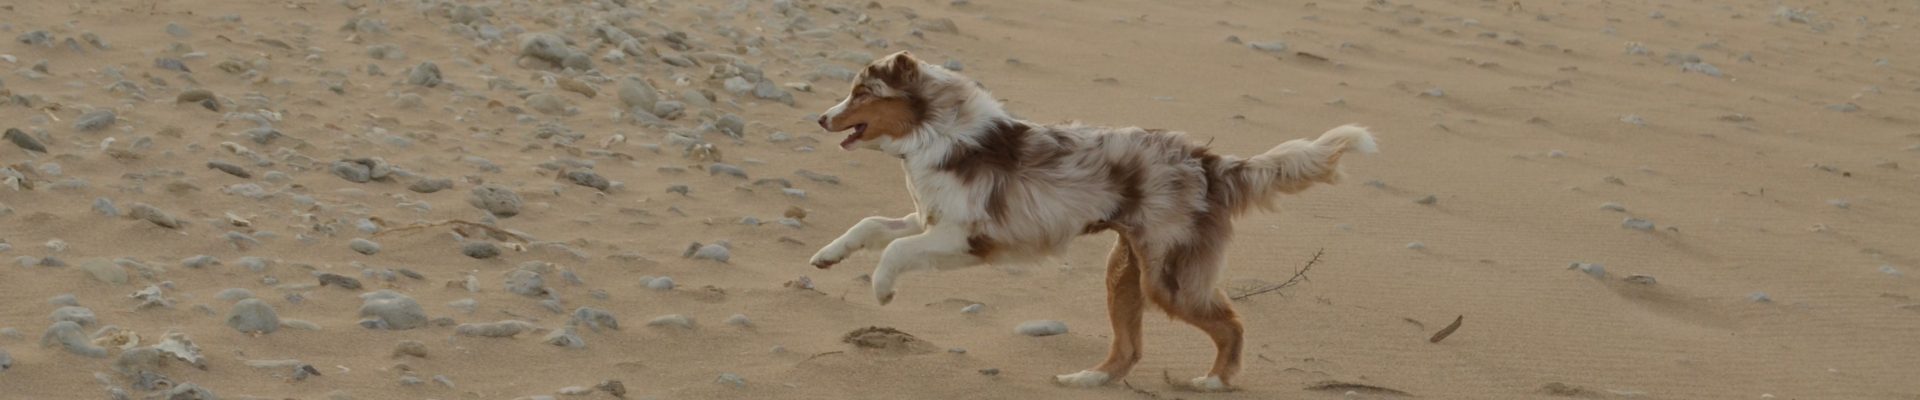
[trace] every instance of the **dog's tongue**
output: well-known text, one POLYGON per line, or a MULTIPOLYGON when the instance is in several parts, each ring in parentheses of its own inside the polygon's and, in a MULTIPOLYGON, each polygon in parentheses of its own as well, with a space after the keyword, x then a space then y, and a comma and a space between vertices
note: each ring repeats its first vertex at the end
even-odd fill
POLYGON ((856 143, 861 135, 858 131, 850 134, 840 143, 840 147, 844 150, 852 150, 853 143, 856 143))

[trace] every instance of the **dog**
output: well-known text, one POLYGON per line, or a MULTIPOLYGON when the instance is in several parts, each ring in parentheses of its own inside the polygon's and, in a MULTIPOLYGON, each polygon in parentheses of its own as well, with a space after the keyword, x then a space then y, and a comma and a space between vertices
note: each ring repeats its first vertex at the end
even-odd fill
POLYGON ((1218 287, 1234 217, 1255 210, 1269 210, 1279 195, 1297 193, 1319 184, 1336 184, 1343 176, 1338 164, 1344 154, 1377 152, 1372 133, 1355 124, 1337 127, 1312 140, 1292 139, 1250 159, 1217 154, 1174 131, 1067 124, 1043 125, 1016 119, 980 84, 951 70, 923 62, 903 50, 875 61, 858 73, 846 98, 821 114, 818 124, 829 132, 850 132, 839 144, 844 150, 871 149, 901 159, 916 211, 901 218, 866 217, 811 257, 810 264, 825 270, 863 249, 884 248, 870 281, 878 303, 884 306, 896 297, 896 282, 904 273, 929 269, 947 270, 992 263, 1028 262, 1060 255, 1074 237, 1108 231, 1118 234, 1107 265, 1108 311, 1114 333, 1106 360, 1093 368, 1054 377, 1058 384, 1091 387, 1117 381, 1126 375, 1142 356, 1141 319, 1147 301, 1210 335, 1218 350, 1209 374, 1192 380, 1194 389, 1227 390, 1240 364, 1244 329, 1225 292, 1218 287))

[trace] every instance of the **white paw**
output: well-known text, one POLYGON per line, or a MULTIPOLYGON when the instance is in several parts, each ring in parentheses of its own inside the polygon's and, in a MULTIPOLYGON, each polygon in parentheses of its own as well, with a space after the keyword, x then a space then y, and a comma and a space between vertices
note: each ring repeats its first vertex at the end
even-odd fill
POLYGON ((1074 387, 1096 387, 1104 385, 1109 382, 1110 376, 1108 373, 1096 371, 1081 371, 1075 373, 1056 376, 1056 382, 1062 385, 1074 387))
POLYGON ((1194 378, 1191 382, 1193 389, 1200 391, 1211 392, 1226 391, 1228 388, 1224 381, 1218 376, 1203 376, 1205 377, 1194 378))
POLYGON ((845 259, 852 250, 836 241, 819 250, 810 260, 810 264, 821 269, 827 269, 837 264, 845 259))

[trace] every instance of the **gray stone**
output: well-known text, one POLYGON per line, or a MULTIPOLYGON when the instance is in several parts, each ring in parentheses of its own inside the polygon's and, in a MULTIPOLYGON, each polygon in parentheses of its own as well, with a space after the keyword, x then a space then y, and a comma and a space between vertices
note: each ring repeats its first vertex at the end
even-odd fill
POLYGON ((101 109, 86 113, 76 119, 73 125, 74 129, 81 131, 96 131, 104 129, 114 124, 117 120, 117 116, 114 111, 107 109, 101 109))
POLYGON ((92 209, 98 214, 108 217, 117 217, 121 216, 121 212, 114 204, 111 200, 105 197, 99 197, 93 202, 92 209))
POLYGON ((1251 42, 1247 44, 1250 48, 1264 52, 1273 53, 1285 53, 1289 48, 1288 44, 1283 41, 1274 40, 1276 41, 1262 42, 1251 42))
POLYGON ((476 187, 471 190, 468 200, 469 204, 500 218, 509 218, 519 214, 523 203, 519 195, 509 189, 489 184, 476 187))
POLYGON ((669 328, 688 330, 695 328, 695 323, 692 318, 678 314, 670 314, 657 317, 651 320, 646 324, 650 327, 669 328))
POLYGON ((280 328, 280 320, 273 308, 262 300, 256 298, 241 300, 235 304, 225 323, 234 329, 244 333, 274 333, 280 328))
POLYGON ((430 61, 425 61, 414 67, 408 76, 406 82, 413 85, 422 86, 431 88, 436 87, 442 83, 442 74, 438 66, 434 63, 430 61))
POLYGON ((724 321, 726 324, 745 328, 754 326, 750 319, 743 314, 734 314, 724 321))
POLYGON ((573 325, 582 325, 587 327, 595 332, 599 332, 602 328, 606 328, 616 330, 620 329, 617 319, 610 312, 600 309, 589 307, 579 307, 573 313, 569 323, 573 325))
POLYGON ((1067 326, 1064 322, 1053 320, 1035 320, 1022 323, 1016 327, 1015 332, 1021 335, 1040 337, 1064 334, 1068 332, 1067 326))
POLYGON ((700 246, 691 253, 688 257, 698 260, 711 260, 726 263, 730 260, 730 250, 727 246, 719 244, 708 244, 700 246))
POLYGON ((661 277, 644 280, 645 286, 652 290, 665 291, 673 290, 675 287, 675 282, 671 277, 661 277))
POLYGON ((157 208, 143 203, 136 203, 131 207, 128 215, 133 218, 138 219, 145 220, 162 227, 170 229, 181 229, 186 223, 157 208))
POLYGON ((240 178, 247 179, 252 178, 252 174, 243 167, 233 164, 220 161, 209 161, 206 165, 207 168, 217 170, 240 178))
POLYGON ((600 191, 608 191, 611 187, 611 182, 605 178, 594 172, 589 170, 573 170, 565 173, 564 177, 571 183, 582 186, 593 188, 600 191))
POLYGON ((339 274, 321 272, 314 274, 320 286, 334 286, 349 290, 358 290, 363 287, 362 283, 357 279, 339 274))
POLYGON ((446 178, 424 178, 414 182, 408 186, 408 190, 419 193, 434 193, 443 190, 450 189, 453 185, 453 180, 446 178))
POLYGON ((55 322, 73 322, 81 326, 90 326, 97 323, 97 319, 95 313, 88 308, 71 305, 57 308, 50 315, 50 319, 55 322))
POLYGON ((721 373, 715 381, 718 383, 736 388, 744 388, 747 383, 742 377, 734 373, 721 373))
POLYGON ((389 290, 381 290, 362 294, 363 304, 359 310, 358 316, 366 319, 361 325, 368 326, 370 320, 373 328, 392 330, 409 330, 427 326, 430 320, 420 305, 411 297, 389 290))
POLYGON ((976 303, 974 304, 970 304, 964 307, 961 311, 963 313, 972 314, 976 314, 982 311, 984 307, 983 304, 976 303))
POLYGON ((523 35, 520 48, 521 56, 548 62, 555 66, 562 66, 568 57, 576 53, 560 36, 549 33, 530 33, 523 35))
POLYGON ((1754 292, 1749 295, 1748 298, 1749 301, 1759 303, 1768 303, 1772 302, 1770 296, 1763 292, 1754 292))
POLYGON ((572 348, 585 348, 586 342, 577 332, 575 327, 569 326, 554 330, 547 335, 542 339, 542 343, 559 347, 572 348))
POLYGON ((1624 228, 1646 231, 1650 231, 1654 230, 1656 226, 1652 221, 1644 219, 1628 217, 1624 219, 1621 225, 1624 228))
POLYGON ((362 238, 351 239, 349 243, 349 248, 354 251, 366 255, 373 255, 379 253, 382 247, 376 242, 362 238))
POLYGON ((510 338, 522 333, 534 331, 538 327, 529 322, 514 320, 507 320, 489 323, 475 323, 461 324, 455 328, 455 334, 461 336, 500 338, 510 338))
POLYGON ((99 281, 115 285, 126 284, 129 280, 127 272, 119 266, 105 260, 89 260, 81 264, 80 268, 90 276, 99 281))
POLYGON ((99 358, 104 358, 108 356, 107 350, 100 346, 94 345, 82 331, 80 325, 71 321, 60 321, 52 324, 47 330, 39 342, 42 347, 48 347, 58 344, 71 353, 88 357, 99 358))
POLYGON ((360 183, 366 183, 372 180, 370 167, 360 164, 342 160, 333 162, 329 167, 329 171, 336 176, 351 182, 360 183))
POLYGON ((216 258, 208 255, 197 255, 195 256, 186 258, 180 261, 181 266, 190 269, 199 269, 221 264, 216 258))
POLYGON ((243 288, 227 288, 216 294, 215 298, 224 301, 236 302, 242 300, 255 298, 255 295, 250 290, 243 288))
POLYGON ((533 297, 540 297, 548 294, 548 290, 544 285, 544 280, 539 273, 526 270, 515 270, 508 277, 505 284, 508 291, 512 293, 533 297))
POLYGON ((747 173, 740 167, 735 165, 723 163, 715 163, 708 166, 708 171, 710 176, 719 175, 726 175, 744 179, 748 178, 747 173))
POLYGON ((487 259, 497 257, 502 254, 500 248, 492 242, 482 241, 471 241, 463 244, 461 248, 462 254, 475 259, 487 259))
POLYGON ((637 78, 629 77, 621 80, 617 92, 618 96, 627 109, 637 109, 651 114, 659 100, 657 90, 645 81, 637 78))

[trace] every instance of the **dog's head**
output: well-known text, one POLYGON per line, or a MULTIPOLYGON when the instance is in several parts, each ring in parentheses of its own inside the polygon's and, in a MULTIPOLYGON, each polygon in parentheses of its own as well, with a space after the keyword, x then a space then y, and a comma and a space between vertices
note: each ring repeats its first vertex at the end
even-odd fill
POLYGON ((839 145, 844 149, 851 150, 857 147, 878 149, 882 143, 905 138, 913 133, 926 118, 927 102, 922 94, 923 87, 927 80, 927 69, 939 67, 924 64, 906 50, 880 58, 862 70, 854 80, 849 94, 843 101, 824 112, 818 122, 825 129, 831 132, 852 131, 839 145))

